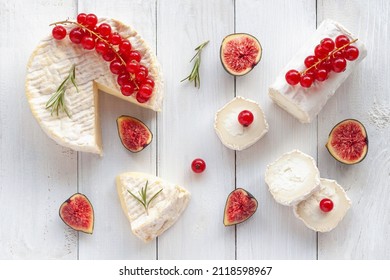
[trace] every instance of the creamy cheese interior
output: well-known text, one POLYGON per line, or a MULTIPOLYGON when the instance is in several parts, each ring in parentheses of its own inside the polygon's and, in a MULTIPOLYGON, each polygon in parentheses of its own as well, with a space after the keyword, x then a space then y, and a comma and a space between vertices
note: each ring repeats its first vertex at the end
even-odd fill
POLYGON ((232 149, 237 150, 242 150, 252 145, 260 139, 268 130, 268 125, 263 112, 259 105, 255 102, 241 97, 236 97, 216 113, 215 122, 215 128, 217 133, 223 144, 232 149), (244 110, 248 110, 251 111, 254 117, 253 123, 247 127, 245 127, 239 123, 238 118, 239 113, 244 110))
POLYGON ((309 197, 295 206, 294 211, 295 215, 299 218, 310 228, 316 231, 322 232, 326 232, 334 229, 337 225, 344 217, 351 205, 351 202, 343 189, 335 180, 321 179, 321 185, 319 190, 315 192, 309 197), (325 198, 328 198, 332 200, 334 205, 333 209, 329 212, 324 212, 319 208, 320 201, 325 198))
POLYGON ((319 171, 313 158, 297 150, 285 154, 267 167, 265 177, 265 179, 271 193, 276 201, 284 205, 291 205, 295 204, 309 196, 314 191, 319 188, 319 171))
MULTIPOLYGON (((135 103, 140 106, 158 111, 162 105, 162 81, 160 67, 153 53, 136 31, 115 20, 99 20, 109 23, 114 31, 118 31, 122 37, 129 39, 134 49, 140 51, 142 58, 141 63, 148 67, 150 76, 155 80, 155 88, 151 99, 146 103, 142 104, 137 102, 134 95, 127 97, 122 95, 116 81, 117 76, 110 72, 109 64, 98 55, 95 50, 84 50, 81 45, 73 44, 68 37, 59 41, 50 36, 42 40, 32 55, 27 66, 26 89, 26 94, 33 114, 44 131, 54 140, 61 145, 80 151, 102 154, 100 135, 100 123, 98 119, 98 89, 129 102, 135 103), (62 82, 68 75, 73 64, 76 68, 76 81, 79 91, 70 83, 66 86, 65 101, 70 114, 70 118, 64 113, 51 115, 51 110, 45 108, 46 103, 62 82)), ((69 32, 71 26, 65 26, 69 32)))
POLYGON ((185 189, 175 184, 171 183, 149 174, 133 172, 129 172, 119 175, 116 180, 117 184, 117 189, 123 211, 129 220, 131 225, 132 231, 139 238, 146 242, 150 241, 160 235, 175 223, 186 208, 190 199, 190 193, 185 189), (162 188, 162 191, 151 203, 147 214, 145 209, 127 190, 138 196, 138 192, 143 188, 148 180, 148 185, 147 198, 149 199, 162 188))
POLYGON ((366 57, 367 53, 366 46, 359 40, 352 44, 357 47, 360 53, 358 58, 354 61, 347 61, 347 66, 345 71, 341 73, 331 72, 327 80, 323 82, 315 81, 311 87, 306 89, 298 85, 292 86, 287 83, 285 79, 285 75, 288 70, 295 69, 302 72, 305 68, 304 61, 307 56, 313 55, 315 46, 319 44, 322 39, 327 37, 333 39, 343 34, 349 37, 351 41, 357 37, 340 24, 332 20, 327 19, 323 21, 319 27, 293 58, 281 71, 274 82, 269 88, 269 95, 274 102, 291 114, 303 123, 309 123, 316 117, 328 100, 351 73, 358 64, 366 57))

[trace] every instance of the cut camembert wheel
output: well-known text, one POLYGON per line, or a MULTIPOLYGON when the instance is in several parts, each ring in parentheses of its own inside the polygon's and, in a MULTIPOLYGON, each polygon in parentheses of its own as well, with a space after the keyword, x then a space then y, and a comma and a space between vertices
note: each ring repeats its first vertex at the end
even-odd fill
POLYGON ((188 205, 190 198, 190 193, 184 188, 166 181, 158 177, 145 173, 129 172, 118 175, 116 179, 117 190, 123 211, 130 222, 132 231, 137 237, 146 242, 150 241, 164 232, 174 224, 179 218, 188 205), (146 190, 146 201, 150 205, 146 208, 137 199, 144 190, 146 190), (133 193, 137 198, 132 195, 133 193))
MULTIPOLYGON (((141 64, 148 68, 149 76, 154 82, 153 94, 147 102, 142 103, 138 102, 134 94, 129 96, 124 96, 117 82, 117 75, 110 73, 110 64, 103 60, 101 56, 94 50, 86 50, 79 44, 74 44, 67 38, 63 40, 57 40, 50 36, 42 40, 31 56, 27 66, 26 93, 31 110, 40 125, 47 135, 61 145, 78 151, 102 154, 102 149, 99 116, 98 89, 124 100, 155 111, 161 111, 163 96, 163 84, 160 66, 152 50, 134 29, 114 19, 100 19, 98 24, 105 23, 109 24, 113 32, 118 32, 122 38, 130 41, 132 48, 141 54, 141 64), (56 113, 51 114, 51 110, 46 108, 46 104, 62 82, 69 75, 69 70, 75 64, 76 79, 78 90, 72 86, 67 87, 64 98, 69 114, 60 113, 57 117, 56 113)), ((68 34, 74 26, 63 25, 68 34)))

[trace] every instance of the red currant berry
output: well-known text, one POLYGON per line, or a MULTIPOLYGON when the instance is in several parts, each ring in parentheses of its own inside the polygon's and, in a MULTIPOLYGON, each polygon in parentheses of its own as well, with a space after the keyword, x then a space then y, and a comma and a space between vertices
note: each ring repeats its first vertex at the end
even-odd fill
POLYGON ((328 71, 324 70, 326 69, 318 69, 315 74, 315 79, 319 81, 325 81, 328 77, 328 71))
POLYGON ((102 55, 102 58, 106 61, 108 62, 113 60, 116 56, 115 52, 110 48, 108 48, 107 52, 102 55))
POLYGON ((105 42, 99 41, 98 41, 95 46, 96 52, 103 55, 104 54, 108 51, 109 47, 108 46, 105 42))
POLYGON ((354 46, 347 46, 344 53, 345 59, 352 61, 357 59, 359 55, 359 49, 354 46))
POLYGON ((146 84, 152 87, 153 89, 155 84, 155 83, 151 78, 147 77, 144 81, 143 79, 143 84, 146 84))
POLYGON ((346 60, 343 58, 334 58, 336 59, 332 60, 332 67, 334 72, 339 73, 344 71, 346 67, 346 60))
POLYGON ((306 70, 305 75, 311 77, 313 80, 314 82, 315 76, 315 70, 313 69, 309 69, 311 70, 306 70))
POLYGON ((111 33, 111 27, 110 25, 106 23, 103 23, 99 25, 97 29, 99 34, 104 37, 109 37, 111 33))
POLYGON ((122 37, 117 33, 119 32, 116 32, 112 33, 109 39, 109 42, 114 45, 119 45, 122 41, 122 37))
POLYGON ((335 44, 333 40, 329 38, 325 38, 321 40, 320 44, 323 49, 329 53, 330 52, 335 49, 335 44))
POLYGON ((139 93, 139 91, 136 96, 136 100, 140 103, 145 103, 151 98, 143 98, 139 93))
POLYGON ((135 87, 133 83, 127 83, 129 84, 124 84, 121 88, 121 93, 125 96, 129 96, 133 94, 135 90, 135 87))
POLYGON ((84 13, 80 13, 77 17, 77 22, 80 24, 84 25, 86 23, 86 19, 87 15, 84 13))
POLYGON ((349 43, 350 41, 350 40, 347 36, 343 35, 340 35, 336 37, 335 42, 337 48, 339 48, 349 43))
POLYGON ((128 54, 130 51, 132 47, 131 42, 130 44, 129 40, 124 40, 120 43, 119 48, 119 50, 121 53, 128 54))
POLYGON ((85 24, 90 28, 95 27, 98 21, 98 19, 96 15, 94 14, 88 14, 86 17, 85 24))
POLYGON ((134 60, 140 62, 141 60, 141 54, 137 51, 131 51, 129 54, 129 58, 130 60, 134 60))
POLYGON ((320 69, 324 69, 328 72, 331 72, 332 70, 332 64, 330 59, 328 59, 324 61, 319 64, 318 68, 320 69))
POLYGON ((300 80, 300 85, 305 88, 307 88, 311 87, 311 86, 313 82, 313 78, 309 76, 305 75, 302 75, 301 79, 300 80))
POLYGON ((316 57, 319 59, 323 59, 327 56, 329 52, 324 49, 321 45, 317 45, 315 48, 314 52, 316 57))
POLYGON ((90 50, 94 49, 95 45, 95 43, 94 39, 90 36, 85 36, 82 38, 81 45, 82 45, 84 49, 89 50, 90 50))
POLYGON ((139 93, 140 97, 144 98, 144 99, 152 97, 151 96, 153 91, 152 87, 151 87, 148 85, 142 85, 139 89, 138 95, 139 93))
POLYGON ((332 54, 332 58, 344 58, 345 56, 345 50, 343 49, 341 50, 339 50, 335 52, 332 54))
POLYGON ((146 73, 146 76, 148 76, 149 72, 148 74, 148 70, 144 65, 140 65, 139 68, 139 72, 142 71, 146 73))
POLYGON ((123 68, 123 66, 121 62, 117 60, 113 60, 110 64, 110 71, 114 74, 118 74, 122 72, 123 68))
POLYGON ((321 200, 319 205, 320 209, 324 212, 328 212, 332 211, 332 210, 334 206, 333 201, 327 198, 325 198, 321 200))
POLYGON ((138 62, 134 61, 130 61, 126 66, 126 70, 130 73, 134 74, 139 72, 139 68, 140 66, 138 62))
POLYGON ((299 83, 301 77, 300 73, 296 70, 290 70, 286 73, 285 78, 288 84, 293 85, 295 85, 299 83))
POLYGON ((58 25, 59 26, 55 26, 52 31, 52 36, 57 40, 61 40, 65 38, 67 33, 66 29, 62 26, 58 25))
POLYGON ((206 165, 205 161, 199 158, 197 158, 193 160, 191 166, 192 171, 196 173, 201 173, 206 169, 206 165))
POLYGON ((120 74, 117 79, 117 83, 121 86, 126 85, 124 84, 129 84, 130 82, 130 75, 127 73, 122 73, 124 74, 120 74))
POLYGON ((312 66, 320 60, 315 56, 308 56, 304 61, 305 66, 308 68, 312 66))
POLYGON ((71 30, 69 34, 69 37, 72 42, 76 44, 80 44, 84 35, 84 34, 83 30, 77 27, 71 30))
POLYGON ((135 79, 138 83, 142 83, 144 81, 147 76, 146 72, 142 71, 140 71, 136 74, 135 79))
POLYGON ((245 127, 248 127, 253 122, 254 118, 253 113, 251 111, 247 110, 244 110, 239 113, 238 118, 239 123, 245 127))

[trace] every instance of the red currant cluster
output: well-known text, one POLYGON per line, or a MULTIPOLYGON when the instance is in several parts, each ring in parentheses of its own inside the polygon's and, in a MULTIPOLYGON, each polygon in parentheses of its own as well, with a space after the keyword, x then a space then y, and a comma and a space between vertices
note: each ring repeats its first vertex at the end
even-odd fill
POLYGON ((129 96, 136 93, 136 98, 139 103, 146 103, 151 97, 154 86, 154 80, 148 76, 148 69, 140 63, 141 59, 141 55, 138 51, 133 49, 129 40, 123 38, 116 32, 112 32, 111 25, 104 23, 97 25, 98 21, 97 15, 81 13, 77 17, 77 22, 68 21, 68 20, 56 23, 52 31, 52 35, 55 39, 60 40, 64 39, 67 34, 67 30, 60 24, 73 24, 77 26, 69 31, 69 37, 71 41, 76 44, 81 44, 84 49, 89 50, 95 50, 105 61, 110 62, 110 71, 117 76, 117 82, 121 88, 122 95, 129 96))
POLYGON ((297 85, 298 83, 305 88, 309 88, 313 83, 316 80, 321 82, 327 80, 330 72, 332 71, 338 73, 343 72, 346 68, 347 63, 346 60, 352 61, 357 59, 359 55, 359 51, 357 47, 350 45, 358 40, 356 39, 352 41, 345 35, 340 35, 335 38, 335 42, 330 38, 325 38, 314 48, 314 55, 307 56, 304 63, 307 68, 304 71, 300 72, 296 70, 290 70, 286 73, 285 78, 288 84, 293 85, 297 85))

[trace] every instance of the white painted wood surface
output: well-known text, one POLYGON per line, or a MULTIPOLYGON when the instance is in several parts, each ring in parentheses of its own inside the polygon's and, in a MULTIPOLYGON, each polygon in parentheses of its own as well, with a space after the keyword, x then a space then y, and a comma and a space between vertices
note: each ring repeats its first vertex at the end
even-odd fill
POLYGON ((0 259, 284 259, 390 259, 390 244, 384 241, 390 232, 389 180, 390 176, 390 153, 387 142, 390 136, 390 127, 369 117, 374 109, 390 110, 389 83, 389 54, 390 6, 388 1, 336 0, 269 1, 251 0, 187 0, 183 1, 163 0, 101 1, 76 0, 72 1, 54 0, 11 1, 0 0, 0 215, 0 259), (50 32, 49 23, 74 16, 79 12, 93 12, 100 16, 116 18, 135 27, 156 52, 164 72, 166 97, 162 113, 155 113, 120 101, 102 92, 99 96, 103 135, 104 157, 74 152, 57 145, 45 135, 32 116, 24 95, 24 78, 27 59, 40 38, 50 32), (312 124, 304 126, 271 102, 267 95, 267 88, 278 72, 324 18, 332 18, 346 25, 368 46, 368 56, 337 92, 312 124), (297 148, 317 158, 322 177, 333 178, 345 187, 354 204, 343 222, 332 232, 318 235, 294 218, 291 210, 276 203, 268 192, 264 179, 265 166, 284 152, 297 148), (130 226, 120 207, 113 178, 123 171, 140 171, 152 173, 185 186, 192 194, 190 205, 178 223, 154 242, 144 244, 131 234, 130 226), (237 94, 260 102, 266 114, 271 130, 264 138, 247 150, 235 153, 222 145, 213 130, 214 113, 237 94), (370 140, 369 154, 364 162, 353 167, 337 164, 324 147, 329 131, 337 122, 350 117, 360 119, 366 126, 370 140), (234 32, 245 32, 255 35, 262 44, 264 52, 260 64, 245 77, 233 78, 224 71, 219 60, 219 47, 223 37, 234 32), (65 226, 57 215, 61 203, 76 191, 84 192, 93 203, 96 217, 94 235, 77 234, 65 226), (154 142, 140 154, 131 154, 123 148, 117 135, 115 119, 122 114, 133 115, 145 121, 154 133, 154 142), (260 208, 251 219, 236 227, 225 228, 221 222, 226 196, 236 187, 244 187, 258 198, 260 208), (202 84, 200 90, 187 83, 179 83, 192 70, 189 60, 194 54, 194 47, 206 40, 211 40, 203 53, 201 69, 202 84), (190 162, 197 157, 205 158, 207 165, 206 173, 195 175, 190 170, 190 162))

